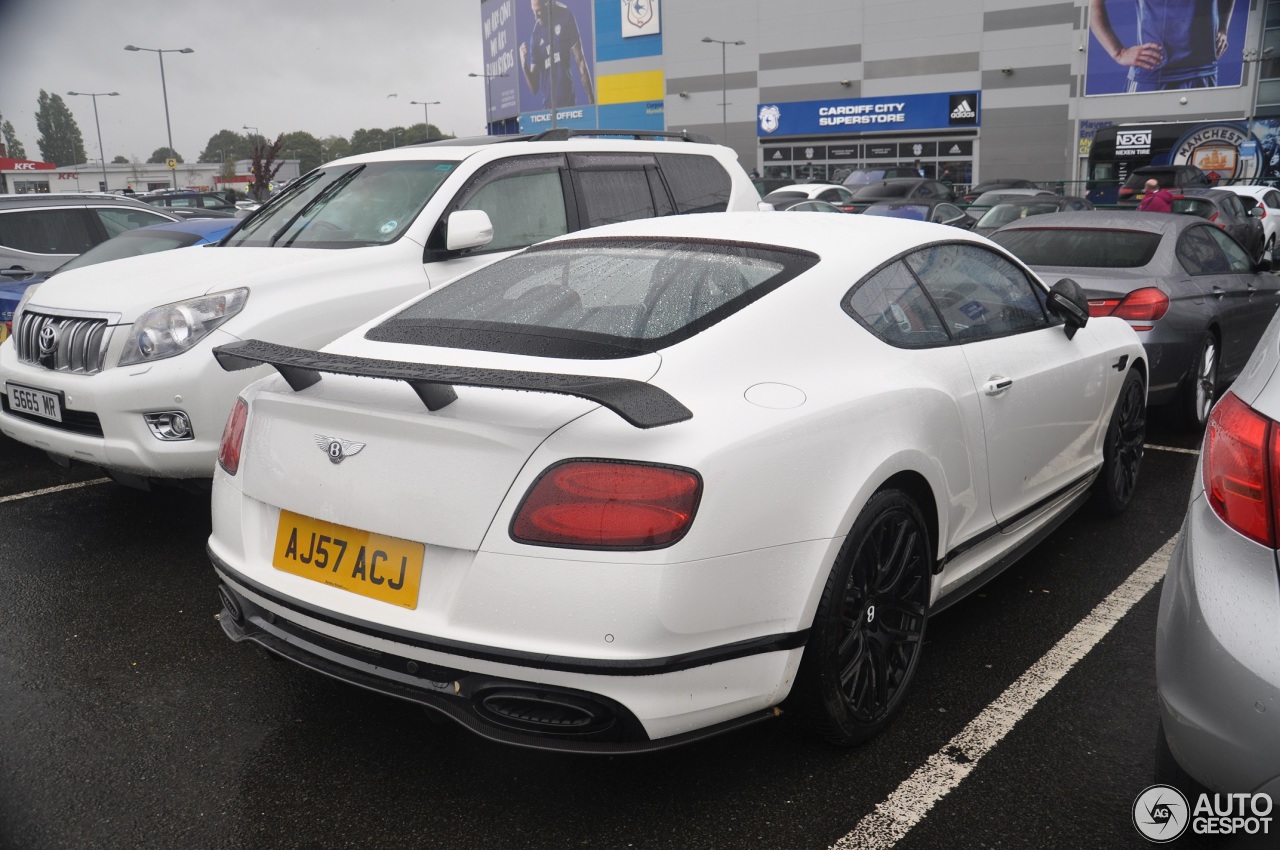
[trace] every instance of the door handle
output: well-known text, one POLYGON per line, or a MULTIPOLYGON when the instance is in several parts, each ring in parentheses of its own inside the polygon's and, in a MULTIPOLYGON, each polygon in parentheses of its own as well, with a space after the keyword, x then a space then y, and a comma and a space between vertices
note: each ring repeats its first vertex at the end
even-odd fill
POLYGON ((1013 383, 1012 379, 999 376, 995 376, 988 380, 983 387, 983 391, 988 395, 994 396, 1005 392, 1013 383))
POLYGON ((1226 293, 1220 286, 1214 285, 1212 288, 1212 292, 1215 298, 1220 299, 1224 297, 1226 293))

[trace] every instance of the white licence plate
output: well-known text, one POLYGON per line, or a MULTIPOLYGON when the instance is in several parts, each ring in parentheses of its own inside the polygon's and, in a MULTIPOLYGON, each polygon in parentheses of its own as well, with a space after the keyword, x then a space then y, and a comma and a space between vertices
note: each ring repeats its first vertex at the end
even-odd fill
POLYGON ((60 395, 33 388, 7 383, 6 390, 11 411, 33 415, 62 423, 62 415, 60 395))

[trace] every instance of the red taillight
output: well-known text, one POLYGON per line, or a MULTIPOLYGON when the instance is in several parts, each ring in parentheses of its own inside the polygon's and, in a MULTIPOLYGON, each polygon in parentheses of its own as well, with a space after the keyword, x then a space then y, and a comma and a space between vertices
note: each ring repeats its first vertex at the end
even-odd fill
POLYGON ((690 526, 701 495, 701 479, 689 470, 643 464, 592 460, 563 462, 544 472, 525 497, 511 526, 512 538, 524 542, 597 548, 666 546, 679 540, 690 526))
POLYGON ((1088 301, 1089 311, 1090 317, 1101 317, 1110 316, 1115 308, 1120 303, 1120 299, 1094 299, 1088 301))
POLYGON ((247 404, 242 398, 238 398, 228 418, 222 435, 218 461, 221 467, 230 475, 236 475, 241 457, 241 451, 245 427, 247 419, 247 404))
POLYGON ((1276 494, 1280 481, 1280 430, 1275 422, 1253 410, 1229 391, 1213 410, 1207 424, 1204 445, 1203 476, 1207 499, 1214 512, 1230 527, 1247 537, 1271 548, 1276 548, 1277 506, 1276 494))
MULTIPOLYGON (((1168 296, 1158 288, 1148 287, 1132 291, 1108 314, 1132 322, 1150 323, 1160 319, 1167 313, 1170 303, 1168 296)), ((1150 324, 1141 326, 1135 325, 1135 330, 1151 330, 1150 324)))

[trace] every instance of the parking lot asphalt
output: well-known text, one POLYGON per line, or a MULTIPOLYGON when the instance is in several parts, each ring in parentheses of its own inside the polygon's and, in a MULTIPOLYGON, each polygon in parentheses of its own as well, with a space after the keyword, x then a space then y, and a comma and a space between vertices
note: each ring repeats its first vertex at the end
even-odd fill
MULTIPOLYGON (((1130 822, 1134 800, 1153 780, 1156 713, 1153 648, 1159 585, 1148 592, 953 786, 896 841, 856 844, 859 824, 951 741, 1178 532, 1196 463, 1198 438, 1155 420, 1136 502, 1120 519, 1099 519, 1087 506, 1032 553, 982 590, 932 621, 916 683, 905 711, 882 736, 855 750, 836 750, 806 737, 786 718, 676 750, 634 757, 582 757, 504 748, 437 721, 418 707, 337 683, 226 639, 217 622, 216 582, 203 549, 209 532, 208 497, 176 492, 138 492, 103 482, 92 468, 62 469, 27 447, 0 437, 0 751, 0 849, 63 848, 566 848, 821 848, 834 845, 915 848, 1115 848, 1148 846, 1130 822)), ((1267 846, 1187 836, 1169 845, 1178 848, 1267 846)))

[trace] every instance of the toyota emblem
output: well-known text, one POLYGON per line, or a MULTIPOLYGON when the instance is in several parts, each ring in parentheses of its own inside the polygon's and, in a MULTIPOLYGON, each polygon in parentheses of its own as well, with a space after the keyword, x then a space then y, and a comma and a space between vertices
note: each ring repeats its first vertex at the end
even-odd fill
POLYGON ((58 336, 57 329, 51 324, 47 324, 39 331, 38 342, 39 351, 42 358, 51 356, 56 352, 58 343, 58 336))

